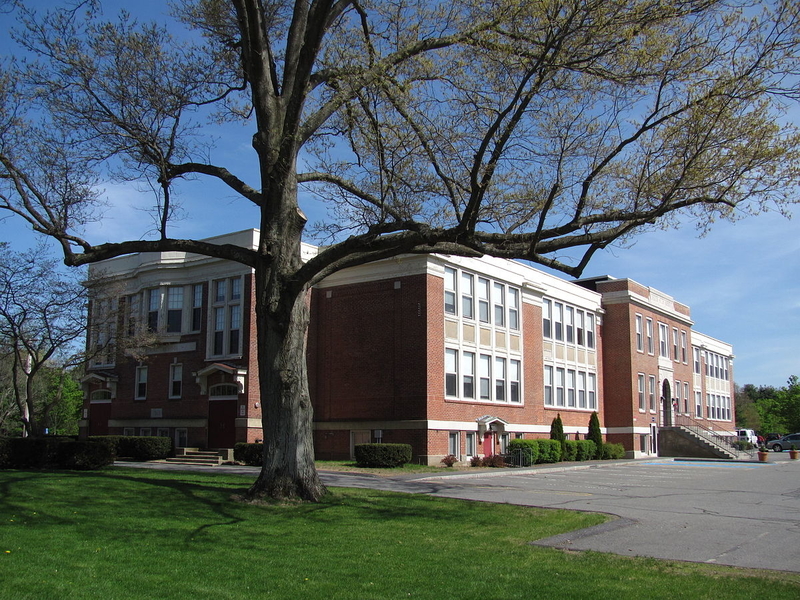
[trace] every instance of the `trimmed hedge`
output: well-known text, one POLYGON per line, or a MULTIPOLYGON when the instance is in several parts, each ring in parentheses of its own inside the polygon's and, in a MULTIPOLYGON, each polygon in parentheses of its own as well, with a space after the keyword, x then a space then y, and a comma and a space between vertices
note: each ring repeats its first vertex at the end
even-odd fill
POLYGON ((243 463, 248 466, 263 466, 263 443, 249 443, 239 442, 234 445, 234 461, 243 463))
POLYGON ((509 441, 508 450, 512 457, 512 464, 525 467, 535 464, 539 461, 539 451, 538 440, 532 439, 513 439, 509 441))
POLYGON ((625 458, 625 450, 623 445, 619 443, 604 443, 601 450, 602 451, 601 458, 605 460, 621 459, 625 458))
POLYGON ((538 462, 543 463, 555 463, 560 461, 562 457, 562 442, 555 439, 541 439, 537 440, 539 447, 539 458, 538 462))
MULTIPOLYGON (((509 442, 508 451, 511 456, 511 464, 524 467, 539 463, 552 463, 562 461, 562 452, 561 441, 548 439, 514 439, 509 442)), ((590 440, 565 440, 564 445, 563 461, 583 461, 593 459, 596 453, 596 447, 594 442, 590 440)))
POLYGON ((89 440, 105 444, 110 447, 115 457, 126 458, 139 461, 157 460, 167 458, 173 452, 172 439, 167 437, 147 436, 90 436, 89 440))
POLYGON ((595 456, 597 452, 597 448, 595 442, 589 438, 585 440, 576 440, 575 443, 577 447, 576 461, 581 461, 592 460, 595 456))
POLYGON ((31 469, 78 469, 83 470, 98 469, 113 463, 114 457, 107 444, 83 440, 79 441, 70 438, 47 437, 43 438, 7 438, 0 441, 0 468, 31 469))
POLYGON ((578 450, 577 441, 575 440, 565 440, 563 443, 563 450, 562 461, 573 462, 577 461, 578 450))
POLYGON ((382 468, 398 467, 411 462, 412 456, 412 447, 408 444, 370 443, 368 444, 357 444, 354 448, 357 466, 363 467, 382 468))

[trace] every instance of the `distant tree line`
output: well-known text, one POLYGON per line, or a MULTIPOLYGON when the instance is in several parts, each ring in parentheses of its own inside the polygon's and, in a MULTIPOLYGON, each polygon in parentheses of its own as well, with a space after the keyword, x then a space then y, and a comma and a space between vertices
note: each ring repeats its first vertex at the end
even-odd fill
POLYGON ((757 386, 750 384, 742 386, 737 385, 735 390, 736 410, 736 422, 739 427, 751 428, 763 434, 770 433, 778 433, 782 434, 800 432, 800 377, 792 375, 785 386, 777 388, 773 386, 757 386))

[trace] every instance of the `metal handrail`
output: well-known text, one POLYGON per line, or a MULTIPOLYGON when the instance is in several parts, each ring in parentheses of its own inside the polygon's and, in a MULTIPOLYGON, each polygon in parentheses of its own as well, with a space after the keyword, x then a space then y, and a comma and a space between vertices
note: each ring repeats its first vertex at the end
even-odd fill
POLYGON ((690 430, 700 437, 722 449, 727 450, 735 456, 742 452, 752 456, 754 451, 736 447, 735 445, 728 441, 732 437, 729 435, 722 435, 706 426, 704 423, 700 422, 688 415, 674 415, 673 420, 675 425, 683 427, 690 430))

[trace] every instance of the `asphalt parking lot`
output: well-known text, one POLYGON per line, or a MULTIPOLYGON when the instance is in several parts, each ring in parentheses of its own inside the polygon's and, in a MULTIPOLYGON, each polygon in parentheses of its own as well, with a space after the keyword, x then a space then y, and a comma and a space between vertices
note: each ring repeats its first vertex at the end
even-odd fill
POLYGON ((614 464, 563 470, 508 471, 483 477, 426 479, 429 484, 439 482, 443 487, 430 493, 440 496, 535 506, 602 512, 614 515, 616 519, 600 526, 535 542, 539 544, 569 549, 591 550, 678 560, 800 572, 800 461, 790 461, 787 453, 773 453, 768 463, 664 460, 618 462, 614 464))

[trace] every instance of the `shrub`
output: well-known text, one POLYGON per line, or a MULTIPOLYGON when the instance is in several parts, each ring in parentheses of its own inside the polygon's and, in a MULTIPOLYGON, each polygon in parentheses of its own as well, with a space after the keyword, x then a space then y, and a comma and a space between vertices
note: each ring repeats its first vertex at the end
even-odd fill
POLYGON ((602 459, 606 460, 615 459, 621 459, 625 457, 625 453, 624 446, 618 443, 605 443, 602 447, 602 459))
POLYGON ((595 410, 591 415, 588 427, 587 440, 593 441, 595 445, 595 455, 586 460, 594 458, 600 458, 600 454, 603 443, 602 432, 600 427, 598 414, 595 410))
POLYGON ((398 467, 411 462, 412 454, 412 447, 408 444, 372 443, 368 444, 358 444, 354 447, 356 462, 359 467, 368 467, 387 468, 398 467))
POLYGON ((537 440, 529 439, 514 439, 509 442, 508 450, 511 457, 512 464, 519 466, 526 467, 536 463, 539 457, 539 449, 537 440))
POLYGON ((249 443, 239 442, 234 445, 234 460, 249 466, 262 466, 263 462, 263 443, 249 443))
POLYGON ((172 442, 171 438, 163 437, 141 436, 121 436, 117 445, 117 455, 139 461, 143 461, 163 459, 170 455, 172 451, 172 442))
POLYGON ((458 462, 458 458, 455 455, 451 454, 447 454, 441 461, 441 463, 445 465, 447 467, 453 467, 454 464, 458 462))
POLYGON ((581 461, 592 460, 596 456, 597 450, 595 442, 589 438, 585 440, 578 440, 575 442, 577 447, 577 453, 576 460, 581 461))
POLYGON ((109 435, 107 436, 90 436, 86 439, 92 442, 104 444, 111 452, 115 458, 119 456, 119 446, 120 440, 124 438, 124 436, 114 435, 109 435))
POLYGON ((470 465, 473 467, 478 467, 482 466, 482 461, 481 457, 477 456, 472 456, 470 460, 470 465))
POLYGON ((71 438, 55 437, 45 437, 41 438, 13 438, 9 439, 10 460, 9 461, 11 468, 34 469, 54 468, 58 466, 59 445, 66 441, 71 441, 71 438))
POLYGON ((563 443, 563 451, 562 460, 566 461, 573 462, 577 460, 578 448, 576 440, 565 440, 563 443))
POLYGON ((0 438, 0 469, 10 468, 11 464, 11 443, 10 439, 6 438, 0 438))
POLYGON ((499 468, 507 467, 506 466, 505 458, 501 455, 491 455, 483 458, 480 465, 486 467, 499 468))
POLYGON ((114 462, 115 457, 111 448, 108 444, 100 442, 83 440, 71 441, 60 444, 59 449, 59 463, 62 468, 78 470, 95 470, 109 465, 114 462))
POLYGON ((539 449, 539 458, 537 462, 542 463, 552 463, 559 462, 563 454, 562 445, 561 441, 554 439, 540 439, 535 441, 537 441, 539 449))

